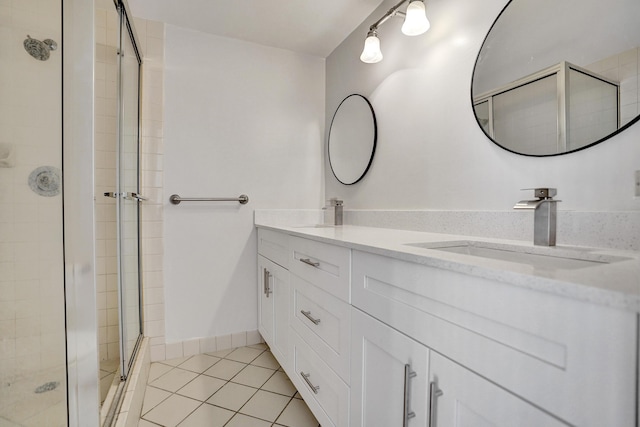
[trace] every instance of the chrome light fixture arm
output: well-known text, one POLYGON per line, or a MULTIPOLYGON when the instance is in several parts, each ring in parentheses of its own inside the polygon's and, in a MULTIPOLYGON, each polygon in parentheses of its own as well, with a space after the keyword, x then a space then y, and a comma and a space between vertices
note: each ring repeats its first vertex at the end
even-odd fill
POLYGON ((404 12, 398 10, 402 5, 411 0, 402 0, 387 11, 380 19, 370 26, 369 32, 376 31, 378 27, 385 23, 389 19, 394 16, 406 17, 404 12))

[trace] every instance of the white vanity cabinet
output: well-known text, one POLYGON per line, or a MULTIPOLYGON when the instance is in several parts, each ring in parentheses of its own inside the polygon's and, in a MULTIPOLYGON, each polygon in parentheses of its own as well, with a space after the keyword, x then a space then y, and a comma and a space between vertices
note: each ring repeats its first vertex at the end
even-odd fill
POLYGON ((527 426, 637 427, 638 318, 637 313, 527 288, 445 269, 363 251, 363 245, 351 248, 315 240, 259 228, 259 314, 261 334, 323 427, 444 427, 527 426))

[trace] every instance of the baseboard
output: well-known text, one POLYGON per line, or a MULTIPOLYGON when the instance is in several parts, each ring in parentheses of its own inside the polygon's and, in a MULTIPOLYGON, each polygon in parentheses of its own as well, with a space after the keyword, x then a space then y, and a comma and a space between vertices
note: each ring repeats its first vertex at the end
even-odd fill
POLYGON ((151 345, 150 352, 151 362, 161 361, 171 359, 185 357, 210 352, 214 352, 226 349, 246 346, 264 342, 257 329, 225 335, 212 337, 198 338, 179 342, 151 345))

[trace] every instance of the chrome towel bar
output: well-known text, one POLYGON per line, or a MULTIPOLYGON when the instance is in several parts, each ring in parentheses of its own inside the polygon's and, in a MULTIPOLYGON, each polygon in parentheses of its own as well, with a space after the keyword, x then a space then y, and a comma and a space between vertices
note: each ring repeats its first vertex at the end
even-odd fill
POLYGON ((172 194, 169 199, 172 204, 177 205, 184 201, 188 202, 195 201, 210 201, 214 202, 233 201, 239 202, 241 204, 247 204, 249 200, 248 196, 243 194, 236 198, 183 198, 176 194, 172 194))

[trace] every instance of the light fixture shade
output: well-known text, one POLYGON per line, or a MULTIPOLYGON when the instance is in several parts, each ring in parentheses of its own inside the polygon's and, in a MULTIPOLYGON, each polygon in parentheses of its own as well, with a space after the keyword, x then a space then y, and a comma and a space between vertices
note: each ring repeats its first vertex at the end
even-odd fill
POLYGON ((379 62, 384 58, 380 49, 380 41, 375 34, 369 34, 366 38, 363 51, 360 57, 361 61, 367 63, 375 63, 379 62))
POLYGON ((412 36, 423 34, 430 28, 430 24, 426 16, 426 9, 423 0, 412 0, 407 7, 406 16, 401 30, 405 35, 412 36))

